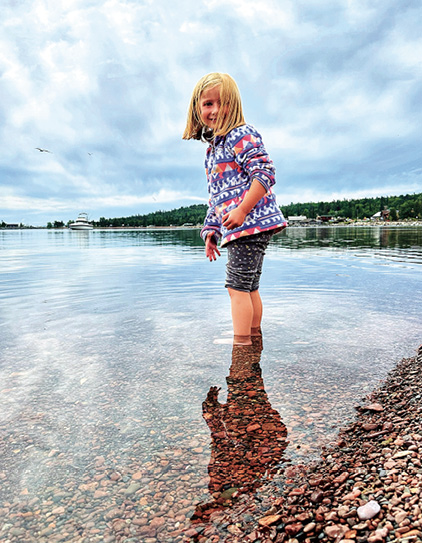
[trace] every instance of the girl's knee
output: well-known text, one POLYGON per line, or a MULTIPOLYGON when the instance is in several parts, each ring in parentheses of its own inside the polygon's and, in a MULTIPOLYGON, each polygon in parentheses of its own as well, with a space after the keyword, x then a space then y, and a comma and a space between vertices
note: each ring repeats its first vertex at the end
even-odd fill
POLYGON ((231 298, 241 298, 250 297, 250 295, 251 293, 247 290, 233 289, 235 288, 228 287, 227 289, 231 298))

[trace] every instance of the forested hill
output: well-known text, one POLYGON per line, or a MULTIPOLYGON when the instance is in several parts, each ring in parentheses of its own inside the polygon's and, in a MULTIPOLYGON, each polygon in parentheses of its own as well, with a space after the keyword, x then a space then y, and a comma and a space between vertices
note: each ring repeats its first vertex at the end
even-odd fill
POLYGON ((303 215, 309 218, 315 218, 318 216, 328 215, 353 219, 360 219, 369 218, 376 213, 385 209, 390 209, 390 220, 422 217, 422 193, 397 196, 368 198, 344 200, 337 200, 329 202, 315 202, 292 204, 281 206, 282 210, 286 217, 296 215, 303 215))
POLYGON ((196 204, 186 207, 182 207, 168 211, 158 211, 142 215, 137 215, 125 217, 106 219, 101 217, 99 221, 94 223, 95 226, 103 227, 112 226, 117 227, 121 226, 132 227, 161 226, 181 226, 185 224, 195 225, 203 223, 207 209, 207 205, 203 204, 196 204))
MULTIPOLYGON (((368 218, 376 213, 385 209, 390 209, 390 220, 413 218, 422 218, 422 193, 397 196, 342 200, 337 200, 329 202, 314 202, 291 204, 281 207, 285 217, 303 215, 309 218, 326 215, 354 219, 361 219, 368 218)), ((117 227, 124 226, 129 227, 164 226, 181 226, 185 224, 194 225, 203 223, 207 208, 206 204, 197 204, 187 207, 182 207, 168 211, 158 211, 142 215, 107 219, 102 216, 99 221, 94 222, 95 226, 103 227, 112 226, 117 227)))

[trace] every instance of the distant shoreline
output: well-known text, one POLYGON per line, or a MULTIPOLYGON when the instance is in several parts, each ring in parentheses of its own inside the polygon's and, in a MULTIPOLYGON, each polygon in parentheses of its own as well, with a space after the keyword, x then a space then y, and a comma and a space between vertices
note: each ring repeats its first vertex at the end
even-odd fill
MULTIPOLYGON (((414 220, 412 221, 376 222, 364 222, 362 221, 346 223, 306 224, 290 224, 287 228, 297 228, 312 229, 337 227, 349 228, 362 227, 373 228, 378 227, 382 228, 395 227, 422 227, 422 220, 414 220)), ((113 227, 97 227, 95 225, 93 230, 119 231, 138 230, 197 230, 202 229, 202 224, 201 226, 135 226, 131 227, 127 226, 113 227)), ((36 230, 63 231, 77 231, 67 227, 55 228, 50 228, 39 226, 26 226, 22 227, 13 227, 15 228, 0 227, 0 231, 36 230)))

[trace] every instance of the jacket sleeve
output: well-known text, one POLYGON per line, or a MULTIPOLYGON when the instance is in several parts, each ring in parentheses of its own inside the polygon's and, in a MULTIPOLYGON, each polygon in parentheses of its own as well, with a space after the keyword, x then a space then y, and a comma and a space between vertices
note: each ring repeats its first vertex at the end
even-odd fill
MULTIPOLYGON (((204 225, 200 233, 203 240, 205 242, 208 235, 211 231, 214 234, 216 243, 221 236, 221 219, 217 215, 215 211, 215 206, 212 199, 210 186, 208 181, 208 189, 209 197, 207 213, 204 221, 204 225)), ((207 151, 204 165, 207 179, 208 180, 208 158, 211 151, 211 147, 209 147, 207 151)))
POLYGON ((234 142, 232 147, 235 157, 236 163, 248 174, 250 184, 255 178, 261 183, 268 192, 275 183, 275 167, 266 150, 262 141, 260 134, 250 126, 245 125, 244 128, 234 142))
POLYGON ((216 242, 221 236, 221 221, 217 216, 213 207, 210 199, 209 205, 206 216, 204 221, 204 225, 200 233, 201 236, 204 242, 206 241, 206 238, 209 233, 212 232, 216 238, 216 242))

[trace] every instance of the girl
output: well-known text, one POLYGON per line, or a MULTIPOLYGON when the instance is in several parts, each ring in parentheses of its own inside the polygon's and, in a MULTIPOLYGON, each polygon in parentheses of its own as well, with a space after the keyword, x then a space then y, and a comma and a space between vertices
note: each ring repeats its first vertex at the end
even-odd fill
POLYGON ((245 123, 239 91, 235 82, 228 74, 212 73, 200 79, 194 89, 189 108, 186 128, 182 139, 195 139, 209 142, 205 162, 209 196, 209 206, 201 236, 205 242, 205 252, 210 261, 216 260, 220 253, 217 243, 220 238, 220 247, 226 246, 228 251, 226 286, 230 295, 234 337, 234 345, 251 345, 251 336, 261 336, 262 304, 258 289, 264 254, 272 235, 285 228, 287 224, 277 204, 271 189, 275 182, 275 169, 266 151, 259 133, 252 126, 245 123))

